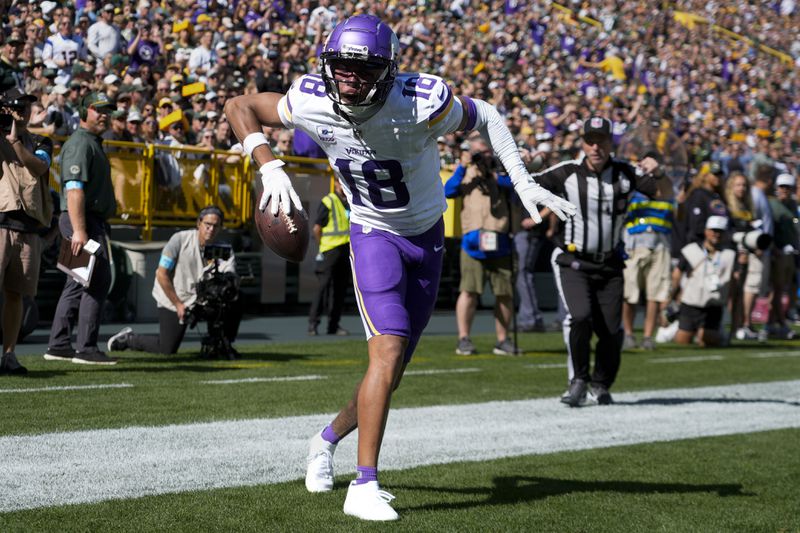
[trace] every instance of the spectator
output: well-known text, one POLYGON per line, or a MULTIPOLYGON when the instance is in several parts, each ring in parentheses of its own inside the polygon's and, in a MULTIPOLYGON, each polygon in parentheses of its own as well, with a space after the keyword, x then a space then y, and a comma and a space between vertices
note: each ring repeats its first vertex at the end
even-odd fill
MULTIPOLYGON (((765 250, 757 249, 750 249, 742 242, 738 247, 737 267, 730 290, 729 306, 731 315, 731 329, 738 340, 754 340, 759 338, 759 333, 754 330, 751 320, 751 316, 756 298, 761 291, 763 274, 762 257, 765 250)), ((731 217, 732 230, 735 234, 745 234, 763 227, 763 222, 757 218, 749 183, 745 175, 735 170, 727 179, 725 187, 725 198, 731 217)))
POLYGON ((112 24, 114 11, 115 9, 113 4, 107 3, 103 7, 97 20, 88 28, 87 39, 86 39, 89 50, 99 64, 112 54, 119 52, 121 48, 121 37, 117 28, 112 24))
POLYGON ((199 76, 204 76, 217 63, 217 56, 215 51, 212 47, 213 35, 213 31, 203 31, 200 37, 199 44, 192 51, 189 58, 188 67, 190 73, 199 76))
POLYGON ((154 31, 149 21, 145 18, 139 20, 135 37, 130 42, 127 48, 127 52, 130 57, 130 65, 127 72, 136 73, 141 65, 155 65, 160 58, 162 47, 160 43, 160 37, 156 31, 154 31))
POLYGON ((695 337, 698 345, 702 347, 719 345, 721 341, 720 329, 723 311, 732 274, 735 267, 736 253, 732 250, 722 248, 724 235, 727 231, 729 221, 727 217, 713 215, 707 218, 705 225, 705 237, 702 245, 692 241, 682 248, 678 266, 673 273, 673 292, 682 284, 682 295, 679 313, 679 326, 675 341, 680 344, 690 344, 695 337))
POLYGON ((76 128, 75 117, 77 113, 67 104, 66 95, 70 92, 64 85, 56 85, 51 90, 49 101, 50 103, 46 110, 46 117, 44 118, 43 125, 46 133, 61 136, 69 136, 76 128))
POLYGON ((74 63, 79 60, 85 60, 87 55, 84 41, 78 36, 73 34, 73 25, 69 15, 64 15, 59 19, 58 32, 50 36, 45 42, 42 53, 42 58, 46 66, 58 69, 55 83, 67 86, 72 79, 72 68, 74 63))
POLYGON ((786 314, 783 308, 783 298, 785 294, 789 299, 789 308, 793 308, 795 299, 790 289, 795 277, 795 258, 800 248, 798 238, 800 231, 797 220, 797 203, 793 198, 796 186, 796 178, 790 174, 780 174, 775 181, 775 196, 768 198, 774 224, 774 245, 772 251, 770 279, 772 284, 772 298, 770 316, 770 322, 767 328, 770 336, 781 339, 790 339, 794 337, 794 333, 788 325, 786 314))
POLYGON ((127 119, 128 115, 127 111, 121 110, 117 110, 112 112, 110 116, 111 120, 111 127, 104 132, 101 137, 105 140, 116 141, 132 142, 132 137, 127 128, 127 119))
MULTIPOLYGON (((626 333, 622 349, 631 349, 637 347, 633 326, 640 299, 643 293, 646 301, 646 310, 643 335, 640 347, 646 350, 652 350, 656 347, 653 336, 662 307, 669 301, 670 289, 670 246, 673 223, 674 203, 672 185, 668 179, 658 179, 656 195, 651 199, 638 192, 634 193, 627 208, 624 239, 627 258, 625 262, 624 281, 623 326, 626 333)), ((652 151, 648 155, 662 160, 662 155, 652 151)))
POLYGON ((346 290, 351 278, 350 267, 349 226, 349 206, 340 182, 334 179, 334 191, 323 197, 318 208, 312 231, 314 238, 318 244, 315 271, 318 281, 318 291, 310 306, 308 334, 316 337, 321 314, 325 313, 328 317, 327 334, 343 336, 349 335, 348 331, 339 325, 344 305, 346 290))
POLYGON ((459 339, 455 352, 460 355, 472 355, 478 353, 470 338, 470 331, 479 299, 488 278, 495 300, 494 314, 497 339, 493 352, 498 355, 516 355, 520 352, 508 336, 513 310, 511 275, 511 240, 509 234, 509 197, 513 187, 508 176, 496 174, 492 150, 484 140, 476 139, 471 142, 469 149, 462 152, 460 162, 452 176, 445 185, 445 195, 449 198, 461 197, 463 201, 461 215, 462 237, 462 248, 460 257, 461 277, 456 312, 459 339))
POLYGON ((126 128, 131 138, 131 142, 141 143, 145 140, 142 138, 140 130, 143 119, 141 114, 136 111, 131 111, 127 117, 126 128))
POLYGON ((679 211, 679 223, 682 228, 680 234, 683 239, 680 244, 681 249, 686 244, 693 242, 700 244, 705 241, 705 223, 709 216, 727 216, 728 212, 721 194, 721 181, 722 171, 717 163, 704 166, 693 180, 687 194, 686 200, 679 211))
POLYGON ((4 43, 0 52, 0 84, 5 85, 13 84, 22 90, 24 84, 22 72, 18 65, 19 55, 25 43, 20 33, 16 31, 12 31, 6 38, 4 43))

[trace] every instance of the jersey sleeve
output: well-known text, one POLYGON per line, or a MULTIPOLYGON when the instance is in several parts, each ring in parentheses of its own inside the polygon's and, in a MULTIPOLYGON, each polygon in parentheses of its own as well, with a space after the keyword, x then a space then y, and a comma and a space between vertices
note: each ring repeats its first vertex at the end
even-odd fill
POLYGON ((302 114, 297 113, 303 110, 311 110, 319 108, 319 103, 323 102, 327 103, 327 97, 324 84, 320 75, 314 74, 306 74, 296 79, 292 84, 287 92, 280 100, 278 106, 279 116, 285 127, 291 129, 298 127, 302 127, 302 114))
POLYGON ((403 86, 403 94, 407 96, 417 96, 420 115, 427 123, 430 136, 434 138, 456 130, 462 121, 462 114, 461 103, 447 83, 439 77, 427 75, 411 76, 405 80, 403 86))

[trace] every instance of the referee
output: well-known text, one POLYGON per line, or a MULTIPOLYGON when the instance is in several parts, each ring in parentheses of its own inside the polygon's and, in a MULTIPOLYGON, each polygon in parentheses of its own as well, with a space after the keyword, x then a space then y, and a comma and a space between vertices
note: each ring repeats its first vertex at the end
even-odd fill
POLYGON ((576 215, 559 224, 555 237, 556 248, 551 259, 559 293, 568 313, 563 323, 563 332, 569 355, 568 361, 570 385, 560 400, 573 408, 586 402, 588 392, 592 401, 604 405, 613 402, 609 391, 619 369, 622 343, 621 314, 623 295, 624 250, 621 232, 628 202, 635 190, 649 196, 656 194, 656 184, 653 173, 658 166, 656 159, 645 157, 637 168, 611 157, 612 144, 611 121, 602 117, 593 117, 584 123, 582 148, 584 152, 576 159, 560 163, 532 177, 550 191, 565 198, 579 207, 576 215), (589 373, 592 331, 598 336, 594 369, 589 373))

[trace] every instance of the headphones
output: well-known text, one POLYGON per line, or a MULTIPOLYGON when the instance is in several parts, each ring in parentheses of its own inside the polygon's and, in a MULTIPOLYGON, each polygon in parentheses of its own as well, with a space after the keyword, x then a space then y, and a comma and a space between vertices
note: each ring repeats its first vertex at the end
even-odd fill
POLYGON ((224 225, 224 215, 221 209, 213 205, 204 207, 199 213, 198 216, 198 222, 202 221, 203 218, 208 215, 217 215, 220 219, 220 223, 224 225))
POLYGON ((94 94, 90 93, 81 98, 78 106, 78 110, 79 118, 84 121, 88 118, 88 109, 89 105, 86 102, 87 98, 88 98, 94 94))

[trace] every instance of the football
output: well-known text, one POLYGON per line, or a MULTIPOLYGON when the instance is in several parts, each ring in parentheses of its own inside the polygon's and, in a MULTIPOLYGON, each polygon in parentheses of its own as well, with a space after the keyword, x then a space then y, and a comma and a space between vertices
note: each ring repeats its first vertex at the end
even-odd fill
MULTIPOLYGON (((289 261, 299 263, 304 259, 309 243, 309 231, 307 215, 293 208, 291 215, 287 215, 280 209, 277 216, 272 216, 271 207, 273 199, 271 198, 269 203, 263 212, 256 207, 255 216, 256 227, 264 244, 281 257, 289 261)), ((256 205, 260 203, 260 198, 256 205)))

